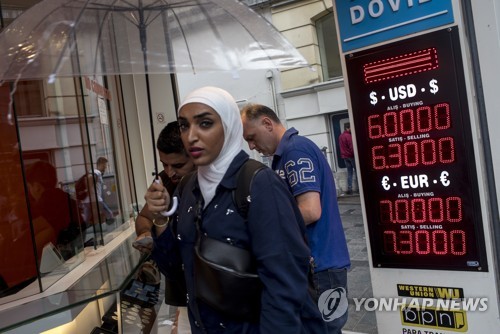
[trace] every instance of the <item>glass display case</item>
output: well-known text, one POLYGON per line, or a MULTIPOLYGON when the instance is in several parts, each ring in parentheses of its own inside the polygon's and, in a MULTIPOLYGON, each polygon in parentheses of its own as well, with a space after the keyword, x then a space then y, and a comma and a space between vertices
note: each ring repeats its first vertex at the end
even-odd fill
MULTIPOLYGON (((113 241, 97 249, 85 248, 85 260, 64 277, 41 294, 11 301, 0 306, 0 332, 5 333, 141 333, 156 332, 160 326, 167 329, 171 326, 175 309, 162 305, 164 293, 162 286, 159 282, 145 282, 140 280, 138 276, 147 257, 142 255, 131 246, 136 237, 132 226, 122 231, 117 231, 113 241)), ((56 275, 56 270, 49 275, 56 275)), ((32 288, 28 285, 25 289, 32 288)))

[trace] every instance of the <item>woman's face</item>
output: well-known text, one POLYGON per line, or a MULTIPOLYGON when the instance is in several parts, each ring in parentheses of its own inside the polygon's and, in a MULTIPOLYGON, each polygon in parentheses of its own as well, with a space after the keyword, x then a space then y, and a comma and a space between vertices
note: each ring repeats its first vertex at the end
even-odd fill
POLYGON ((187 151, 192 158, 195 165, 200 166, 210 165, 219 155, 222 149, 224 142, 224 133, 222 121, 220 117, 214 109, 202 103, 188 103, 181 108, 179 114, 179 123, 182 141, 187 151))

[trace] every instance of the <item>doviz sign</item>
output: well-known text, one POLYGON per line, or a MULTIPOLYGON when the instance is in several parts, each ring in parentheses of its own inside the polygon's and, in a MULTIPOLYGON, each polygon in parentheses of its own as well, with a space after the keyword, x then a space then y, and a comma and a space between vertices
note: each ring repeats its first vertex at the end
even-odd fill
POLYGON ((454 22, 451 0, 335 0, 341 40, 342 50, 345 52, 399 37, 426 30, 454 22))

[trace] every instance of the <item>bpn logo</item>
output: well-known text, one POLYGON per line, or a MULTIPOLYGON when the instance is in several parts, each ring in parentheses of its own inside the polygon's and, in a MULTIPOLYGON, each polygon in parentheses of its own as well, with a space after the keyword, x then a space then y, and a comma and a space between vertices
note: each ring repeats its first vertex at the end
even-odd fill
POLYGON ((339 288, 330 289, 323 292, 320 296, 318 302, 318 306, 321 313, 324 321, 329 322, 341 317, 345 314, 348 308, 347 292, 343 287, 337 287, 339 288))
POLYGON ((465 311, 456 309, 457 310, 450 309, 422 308, 403 306, 401 309, 401 320, 403 325, 435 328, 436 329, 447 330, 461 332, 466 332, 468 329, 466 313, 465 311))

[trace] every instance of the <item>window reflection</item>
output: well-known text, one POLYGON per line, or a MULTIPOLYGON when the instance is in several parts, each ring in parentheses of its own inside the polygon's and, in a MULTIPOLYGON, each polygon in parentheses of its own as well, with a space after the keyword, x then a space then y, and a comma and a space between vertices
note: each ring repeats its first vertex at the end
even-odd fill
POLYGON ((122 203, 118 170, 128 171, 127 165, 117 169, 115 154, 123 154, 122 150, 115 151, 115 146, 124 147, 123 143, 116 144, 115 140, 127 140, 123 134, 114 137, 112 108, 117 106, 111 103, 112 95, 105 86, 103 78, 92 79, 92 86, 85 87, 85 78, 64 78, 49 84, 44 81, 20 81, 16 88, 8 84, 0 86, 1 131, 0 136, 0 181, 4 186, 0 191, 0 297, 17 292, 40 276, 42 289, 46 289, 54 280, 44 280, 44 276, 49 273, 67 271, 83 260, 82 254, 84 246, 97 247, 112 240, 110 233, 121 227, 129 219, 130 213, 123 210, 131 205, 122 203), (82 197, 78 184, 81 179, 85 180, 86 195, 82 197), (57 260, 47 267, 47 259, 49 255, 57 260))
POLYGON ((92 225, 97 223, 104 222, 111 225, 114 221, 114 218, 116 214, 109 206, 104 196, 108 190, 103 177, 108 167, 108 158, 102 157, 97 158, 96 165, 91 174, 87 174, 78 179, 75 185, 75 191, 76 197, 80 200, 80 204, 84 221, 92 225), (98 217, 95 216, 92 209, 93 205, 97 208, 99 213, 98 217))
POLYGON ((83 248, 82 235, 81 231, 85 230, 85 223, 82 218, 82 214, 75 200, 68 193, 57 187, 58 183, 56 170, 54 166, 48 162, 39 160, 26 167, 26 178, 29 195, 29 200, 32 223, 36 237, 38 234, 40 240, 37 240, 37 248, 42 247, 49 243, 55 245, 65 261, 74 256, 83 248))
MULTIPOLYGON (((16 119, 9 117, 8 108, 10 90, 8 86, 0 86, 0 185, 0 241, 0 297, 15 293, 36 279, 37 273, 35 254, 28 215, 20 154, 16 128, 16 119)), ((37 240, 37 234, 34 239, 37 240)))

